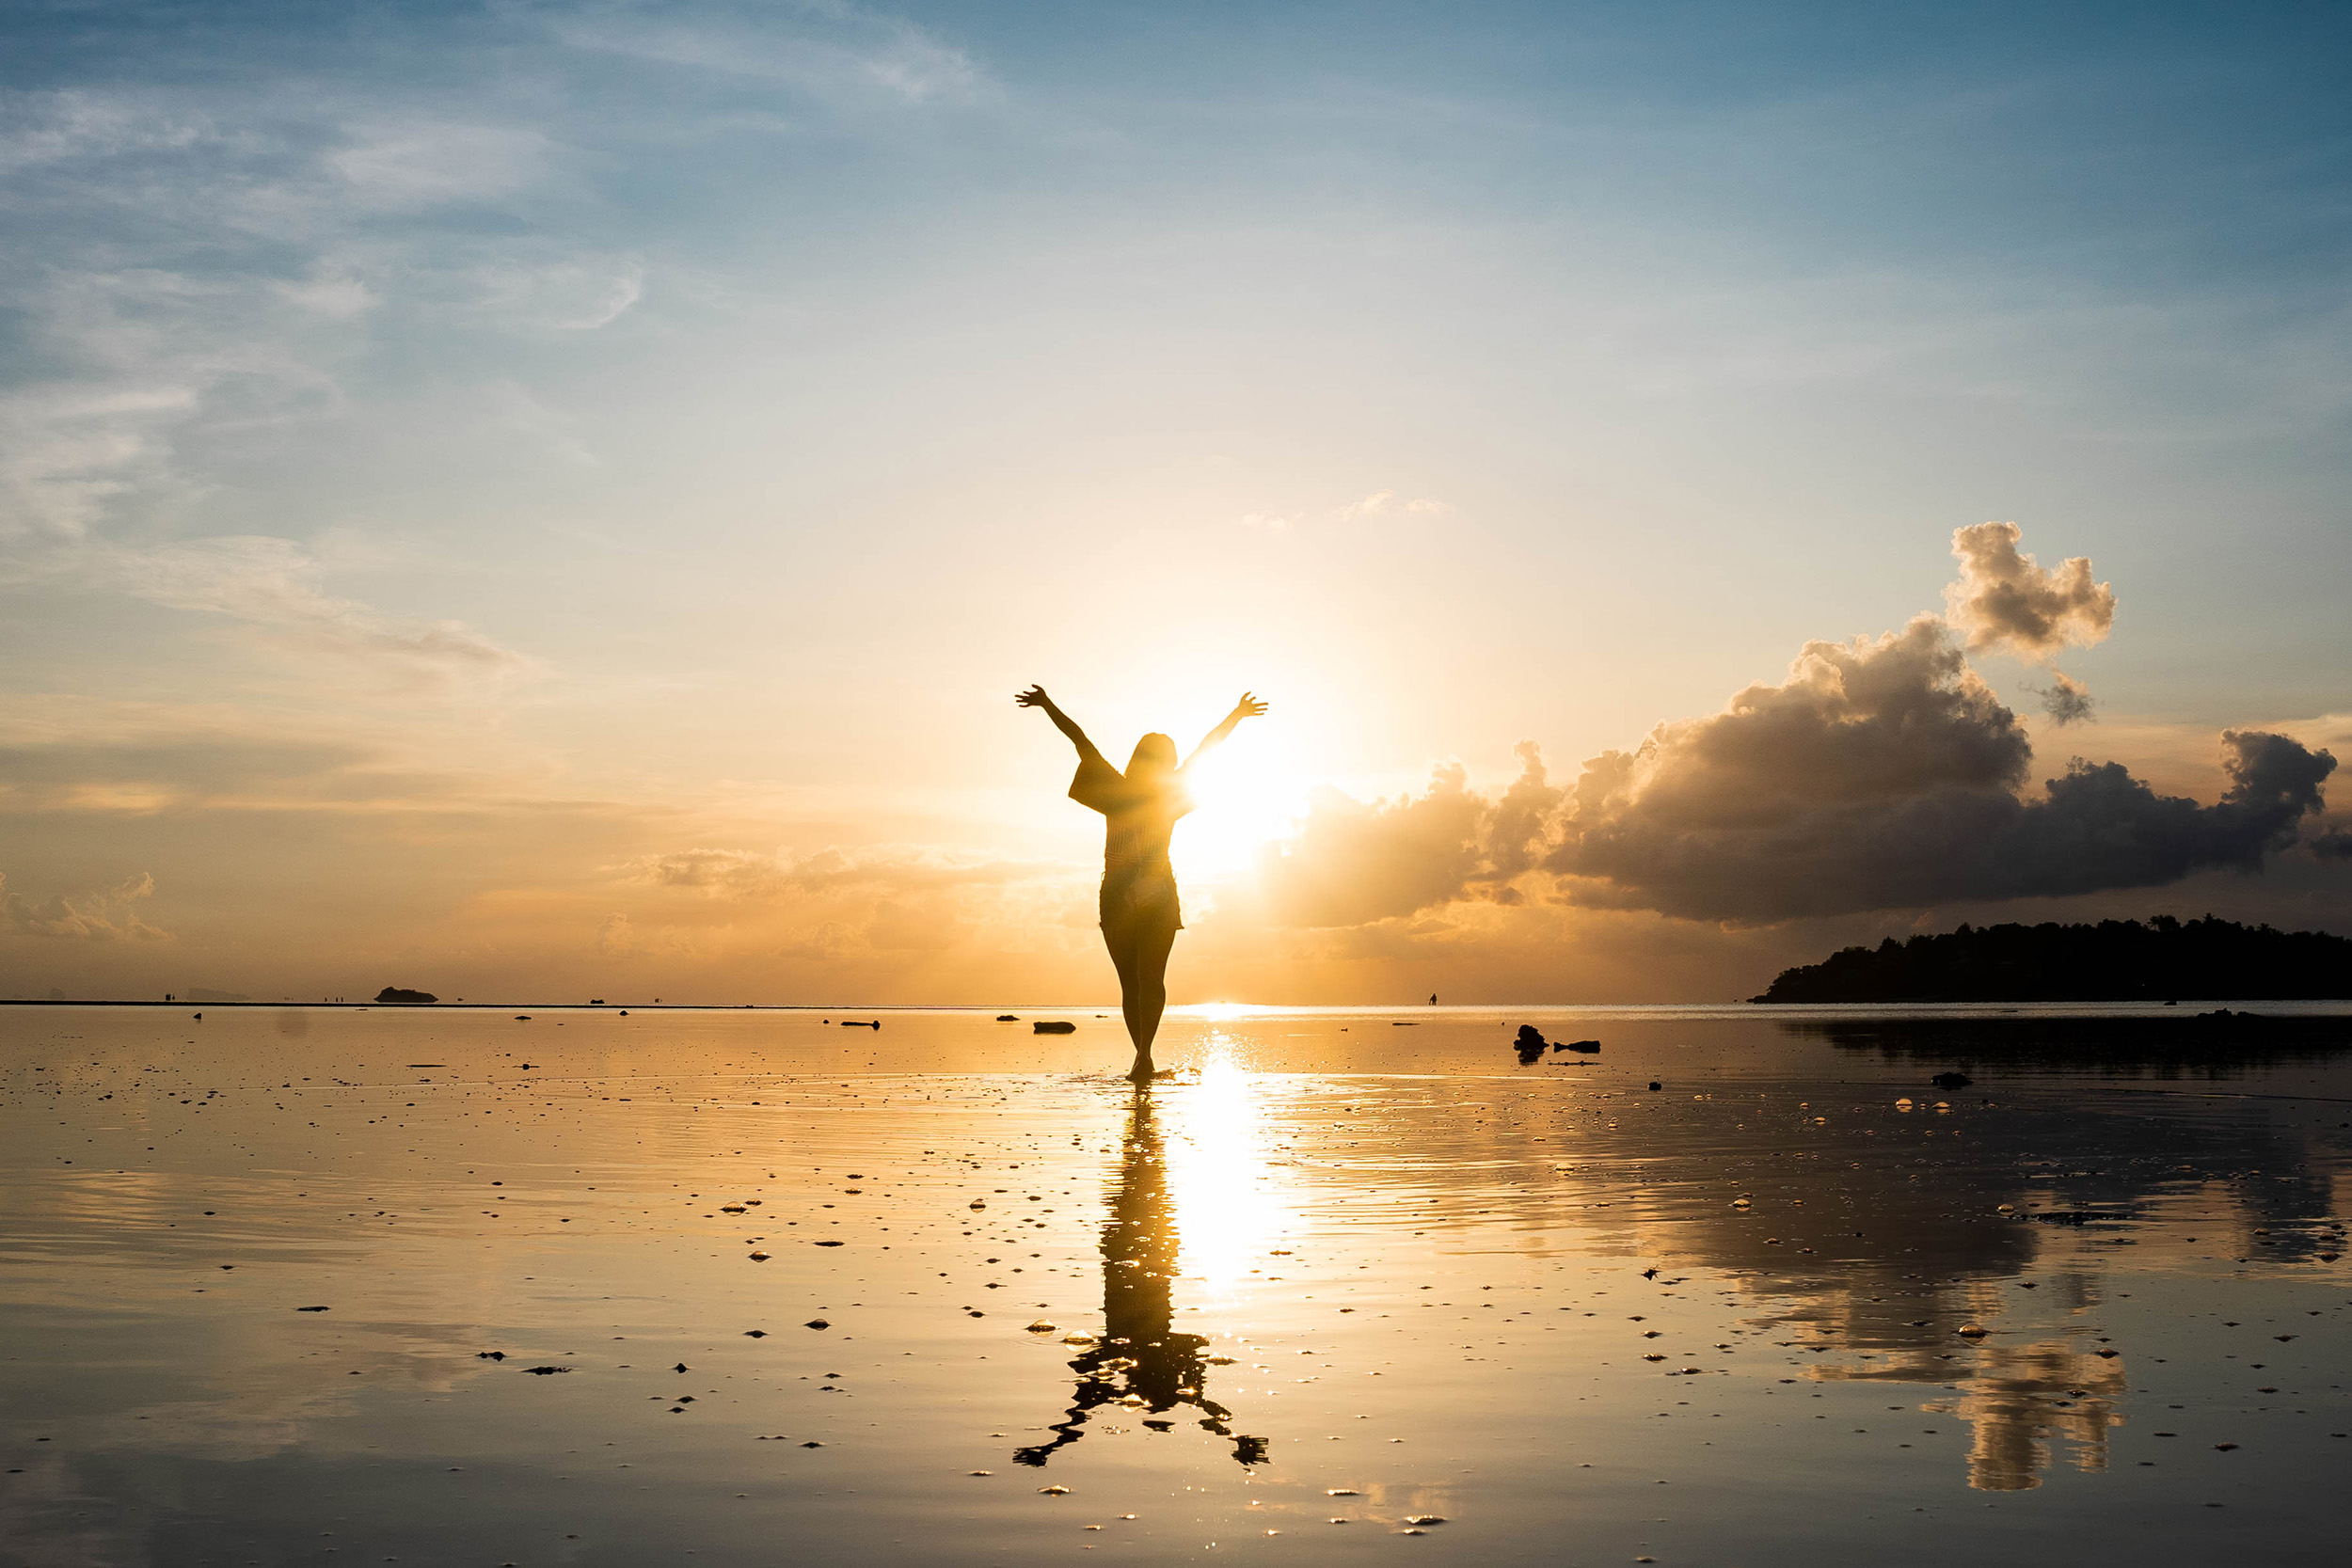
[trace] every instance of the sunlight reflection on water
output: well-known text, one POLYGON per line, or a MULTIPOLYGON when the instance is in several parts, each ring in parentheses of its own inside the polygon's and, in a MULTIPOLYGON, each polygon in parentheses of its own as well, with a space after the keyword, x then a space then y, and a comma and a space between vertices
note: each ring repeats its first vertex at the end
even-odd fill
POLYGON ((0 1560, 156 1564, 348 1560, 766 1563, 786 1538, 812 1562, 1084 1561, 1089 1545, 1152 1561, 1251 1548, 1297 1563, 1354 1561, 1383 1532, 1425 1528, 1464 1561, 1981 1561, 2026 1531, 2054 1556, 2197 1564, 2223 1557, 2249 1520, 2280 1561, 2323 1550, 2351 1416, 2344 1216, 2352 1077, 2328 1037, 2218 1054, 2181 1041, 2118 1053, 2113 1031, 1750 1019, 1610 1019, 1600 1057, 1514 1066, 1507 1018, 1486 1011, 1264 1013, 1176 1021, 1168 1055, 1189 1070, 1139 1095, 1116 1078, 1115 1021, 1037 1039, 985 1014, 887 1014, 882 1031, 844 1031, 819 1015, 491 1016, 461 1013, 222 1012, 202 1023, 138 1008, 0 1012, 0 1560), (1972 1085, 1931 1091, 1930 1074, 1958 1066, 1972 1085))
POLYGON ((1295 1226, 1286 1184, 1272 1163, 1274 1148, 1262 1097, 1260 1077, 1235 1064, 1231 1037, 1213 1029, 1206 1043, 1197 1080, 1177 1102, 1173 1137, 1168 1149, 1184 1275, 1203 1281, 1210 1291, 1224 1296, 1264 1263, 1274 1244, 1295 1226))

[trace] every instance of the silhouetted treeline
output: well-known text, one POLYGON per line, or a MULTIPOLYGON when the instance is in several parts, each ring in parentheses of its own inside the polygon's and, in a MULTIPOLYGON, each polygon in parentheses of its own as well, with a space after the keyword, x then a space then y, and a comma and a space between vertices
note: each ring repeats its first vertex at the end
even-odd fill
POLYGON ((2352 997, 2352 941, 2320 932, 2287 932, 2208 917, 2184 922, 2160 914, 2147 921, 1960 927, 1953 931, 1843 949, 1821 962, 1784 971, 1756 1003, 1798 1003, 2156 1000, 2224 998, 2332 999, 2352 997))

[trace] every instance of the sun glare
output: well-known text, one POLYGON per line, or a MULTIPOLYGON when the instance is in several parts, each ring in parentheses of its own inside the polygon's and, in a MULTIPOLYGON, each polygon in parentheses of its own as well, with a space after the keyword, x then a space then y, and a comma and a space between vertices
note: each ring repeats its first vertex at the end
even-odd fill
POLYGON ((1287 838, 1303 808, 1306 785, 1284 747, 1271 736, 1253 736, 1249 746, 1230 746, 1200 760, 1191 772, 1196 809, 1177 827, 1170 854, 1180 879, 1227 876, 1252 868, 1263 846, 1287 838))
POLYGON ((1228 1291, 1247 1278, 1252 1267, 1261 1265, 1275 1239, 1288 1233, 1295 1221, 1281 1182, 1269 1162, 1269 1136, 1259 1075, 1243 1069, 1232 1061, 1232 1041, 1221 1031, 1212 1031, 1199 1083, 1183 1095, 1168 1153, 1184 1274, 1201 1278, 1214 1291, 1228 1291))

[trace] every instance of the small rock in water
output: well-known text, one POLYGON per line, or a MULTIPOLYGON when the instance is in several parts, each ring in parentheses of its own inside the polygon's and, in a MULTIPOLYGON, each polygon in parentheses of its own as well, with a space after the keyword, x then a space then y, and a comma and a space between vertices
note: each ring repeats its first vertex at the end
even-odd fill
POLYGON ((1074 1033, 1076 1025, 1073 1022, 1065 1021, 1038 1021, 1033 1023, 1033 1033, 1042 1035, 1055 1035, 1074 1033))
POLYGON ((303 1312, 324 1312, 331 1309, 326 1306, 305 1306, 294 1309, 303 1312))
POLYGON ((1953 1090, 1967 1087, 1975 1081, 1964 1073, 1957 1071, 1947 1071, 1935 1074, 1930 1082, 1939 1089, 1953 1090))
POLYGON ((1652 1091, 1660 1091, 1662 1087, 1662 1084, 1659 1081, 1650 1081, 1647 1087, 1652 1091))
POLYGON ((548 1366, 540 1366, 523 1370, 530 1375, 549 1375, 567 1372, 574 1370, 566 1367, 548 1366))
POLYGON ((757 1338, 767 1337, 767 1330, 756 1330, 745 1331, 743 1337, 757 1338))
POLYGON ((828 1321, 820 1319, 808 1321, 803 1326, 815 1330, 824 1330, 831 1326, 828 1321))
POLYGON ((997 1015, 994 1022, 1019 1022, 1017 1015, 997 1015))

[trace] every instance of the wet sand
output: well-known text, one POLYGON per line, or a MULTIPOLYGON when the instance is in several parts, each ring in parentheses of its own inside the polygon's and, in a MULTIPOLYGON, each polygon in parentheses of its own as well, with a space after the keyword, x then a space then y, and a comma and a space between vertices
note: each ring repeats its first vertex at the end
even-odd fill
POLYGON ((2352 1270, 2342 1258, 2352 1116, 2352 1026, 2217 1045, 2153 1013, 2122 1034, 2061 1007, 1938 1031, 1872 1014, 1743 1009, 1319 1011, 1172 1018, 1162 1058, 1191 1069, 1140 1098, 1117 1080, 1118 1022, 1085 1009, 855 1014, 278 1009, 0 1007, 0 1563, 1176 1562, 1210 1553, 1284 1562, 1671 1563, 2335 1560, 2352 1444, 2352 1270), (1508 1041, 1525 1022, 1604 1051, 1518 1067, 1508 1041), (1073 1036, 1033 1037, 1032 1018, 1074 1021, 1073 1036))

